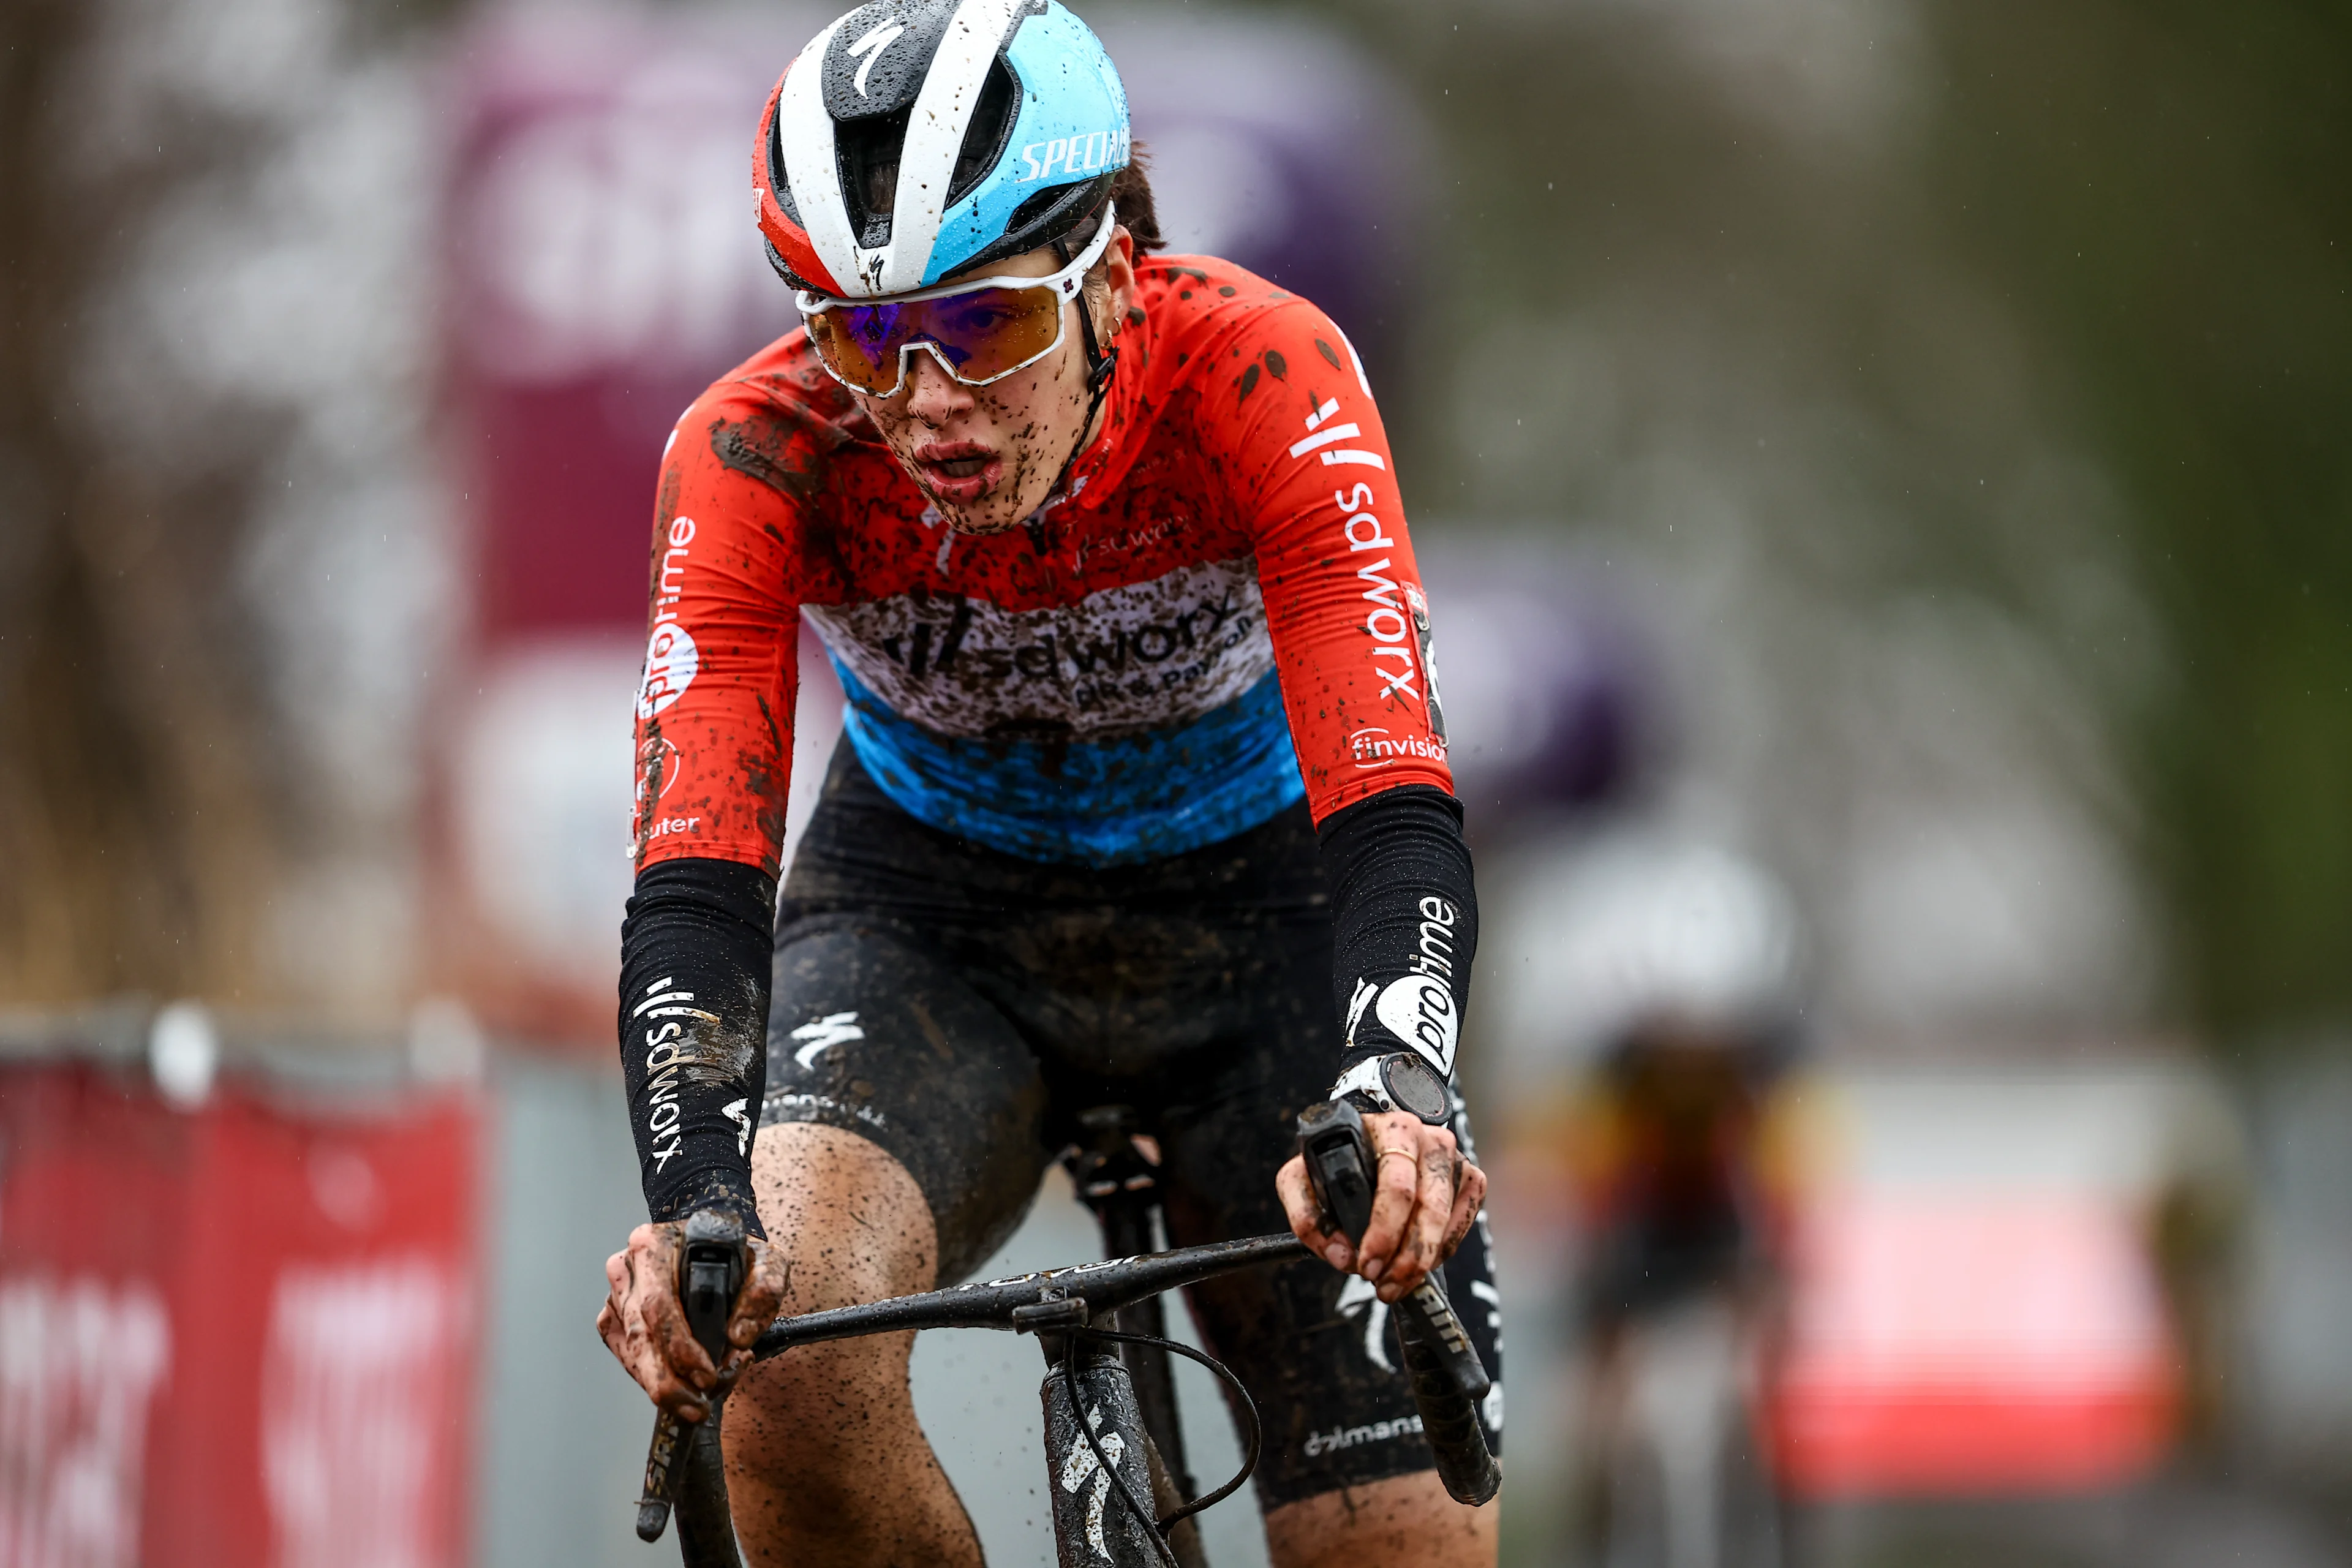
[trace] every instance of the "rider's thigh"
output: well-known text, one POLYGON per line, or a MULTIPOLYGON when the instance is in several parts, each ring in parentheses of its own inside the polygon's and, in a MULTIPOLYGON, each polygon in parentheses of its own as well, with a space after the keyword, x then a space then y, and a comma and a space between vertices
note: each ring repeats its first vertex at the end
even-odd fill
MULTIPOLYGON (((929 1209, 909 1173, 880 1147, 852 1133, 822 1125, 796 1123, 761 1128, 753 1149, 752 1173, 762 1225, 783 1256, 787 1283, 781 1311, 793 1315, 927 1289, 936 1270, 937 1237, 929 1209)), ((851 1451, 838 1442, 844 1405, 857 1404, 856 1424, 907 1430, 902 1440, 886 1440, 886 1448, 921 1441, 915 1432, 907 1375, 913 1335, 895 1333, 804 1347, 750 1369, 729 1402, 727 1433, 731 1458, 764 1471, 830 1470, 851 1451)))
POLYGON ((877 914, 835 912, 787 921, 777 932, 761 1137, 787 1125, 817 1125, 838 1130, 880 1150, 908 1177, 935 1223, 934 1274, 902 1286, 915 1291, 960 1279, 1013 1232, 1033 1200, 1052 1152, 1044 1144, 1045 1090, 1035 1060, 1003 1013, 976 991, 961 966, 905 922, 877 914))
POLYGON ((1497 1510, 1492 1507, 1471 1509, 1448 1497, 1434 1472, 1422 1471, 1313 1496, 1270 1510, 1265 1521, 1273 1568, 1383 1568, 1390 1564, 1431 1568, 1493 1568, 1497 1557, 1497 1510))
POLYGON ((752 1175, 762 1226, 784 1258, 788 1274, 781 1314, 791 1315, 928 1289, 936 1273, 939 1240, 930 1209, 910 1172, 881 1146, 855 1133, 818 1123, 782 1123, 761 1127, 752 1152, 752 1175))

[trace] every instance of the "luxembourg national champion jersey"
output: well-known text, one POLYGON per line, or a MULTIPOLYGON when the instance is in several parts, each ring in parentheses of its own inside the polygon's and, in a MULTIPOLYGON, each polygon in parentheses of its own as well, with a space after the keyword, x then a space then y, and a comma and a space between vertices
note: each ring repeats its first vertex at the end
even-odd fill
POLYGON ((1018 527, 989 536, 950 529, 796 329, 713 384, 679 419, 663 461, 653 542, 650 642, 636 706, 638 864, 703 856, 778 868, 791 761, 799 617, 808 616, 842 682, 848 740, 880 789, 919 821, 1032 861, 1107 866, 1160 858, 1229 838, 1306 798, 1315 819, 1397 784, 1451 784, 1423 595, 1379 415, 1352 347, 1309 303, 1214 258, 1144 257, 1100 435, 1074 465, 1064 494, 1018 527))

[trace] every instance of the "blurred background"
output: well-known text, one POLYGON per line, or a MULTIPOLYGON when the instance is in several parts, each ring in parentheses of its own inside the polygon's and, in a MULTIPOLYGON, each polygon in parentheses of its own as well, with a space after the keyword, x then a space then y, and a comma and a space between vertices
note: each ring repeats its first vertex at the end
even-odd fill
MULTIPOLYGON (((1487 921, 1469 1063, 1509 1305, 1507 1563, 2316 1566, 2352 1557, 2352 20, 2333 7, 1859 0, 1334 0, 1082 6, 1122 64, 1173 244, 1235 258, 1324 303, 1366 353, 1427 572, 1487 921)), ((825 5, 467 5, 455 0, 12 0, 0 19, 0 1564, 619 1563, 669 1560, 628 1535, 646 1410, 592 1339, 601 1259, 641 1212, 610 1043, 652 474, 670 421, 704 383, 789 324, 741 187, 759 102, 825 5)), ((930 1335, 918 1352, 919 1398, 998 1563, 1045 1563, 1032 1352, 930 1335)), ((1091 1224, 1052 1182, 1004 1267, 1088 1257, 1091 1224)), ((840 700, 817 677, 803 693, 799 769, 830 748, 840 700)), ((1241 1501, 1210 1515, 1221 1561, 1264 1561, 1241 1501)))

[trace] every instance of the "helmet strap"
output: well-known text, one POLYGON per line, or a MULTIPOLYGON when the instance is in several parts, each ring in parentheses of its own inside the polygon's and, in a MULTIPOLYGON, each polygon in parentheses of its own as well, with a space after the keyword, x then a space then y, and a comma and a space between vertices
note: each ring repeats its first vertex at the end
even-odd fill
MULTIPOLYGON (((1081 344, 1087 365, 1087 384, 1091 396, 1075 444, 1055 479, 1054 489, 1057 490, 1066 482, 1071 469, 1085 447, 1107 397, 1119 353, 1117 344, 1104 346, 1098 338, 1082 283, 1076 303, 1080 311, 1081 344)), ((1051 242, 1055 254, 1066 268, 1074 255, 1066 237, 1051 242)))

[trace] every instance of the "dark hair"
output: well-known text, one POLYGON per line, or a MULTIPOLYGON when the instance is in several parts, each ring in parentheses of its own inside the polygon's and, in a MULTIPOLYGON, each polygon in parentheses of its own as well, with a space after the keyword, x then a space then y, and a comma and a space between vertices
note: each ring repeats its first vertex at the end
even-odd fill
POLYGON ((1165 242, 1160 228, 1148 173, 1148 154, 1144 143, 1139 140, 1130 142, 1130 162, 1114 176, 1108 195, 1115 205, 1118 223, 1129 231, 1134 252, 1139 257, 1164 248, 1165 242))

